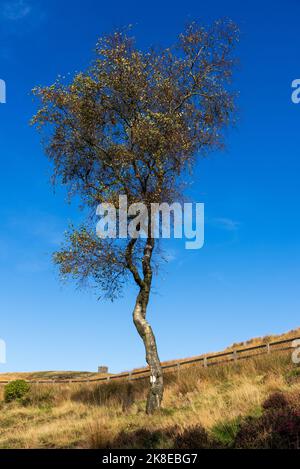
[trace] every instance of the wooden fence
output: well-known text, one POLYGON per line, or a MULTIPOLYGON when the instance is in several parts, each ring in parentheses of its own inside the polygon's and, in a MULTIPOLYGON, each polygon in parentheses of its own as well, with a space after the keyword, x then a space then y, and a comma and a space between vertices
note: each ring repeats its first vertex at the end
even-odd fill
MULTIPOLYGON (((163 370, 172 371, 176 370, 178 371, 183 367, 195 365, 200 365, 205 368, 211 366, 219 365, 229 363, 234 363, 240 360, 252 358, 257 356, 274 352, 280 352, 295 349, 295 345, 293 345, 293 341, 298 340, 299 342, 298 346, 300 347, 300 337, 294 337, 292 338, 266 343, 239 349, 235 349, 230 351, 226 351, 209 355, 202 355, 198 357, 173 362, 169 364, 162 365, 163 370)), ((83 383, 104 382, 119 380, 131 380, 144 379, 150 376, 150 371, 148 367, 135 371, 125 372, 104 377, 97 377, 81 379, 55 379, 25 380, 30 383, 41 384, 83 383)), ((0 385, 4 385, 10 383, 9 379, 4 381, 0 381, 0 385)))

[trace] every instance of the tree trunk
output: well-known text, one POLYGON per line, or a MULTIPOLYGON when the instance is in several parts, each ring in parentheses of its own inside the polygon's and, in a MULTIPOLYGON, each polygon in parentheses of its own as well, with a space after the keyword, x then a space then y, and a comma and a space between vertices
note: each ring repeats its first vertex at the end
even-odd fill
POLYGON ((152 272, 151 261, 155 242, 151 235, 151 228, 149 228, 149 236, 144 248, 144 253, 142 261, 143 279, 141 277, 132 259, 133 250, 136 242, 136 238, 132 238, 129 243, 126 250, 126 258, 127 266, 131 272, 137 285, 139 286, 139 292, 133 313, 133 320, 137 330, 143 341, 146 353, 146 360, 150 368, 150 388, 147 401, 146 411, 149 415, 160 408, 163 396, 163 378, 162 369, 157 350, 156 340, 151 327, 146 319, 146 314, 152 282, 152 272))
POLYGON ((163 396, 163 377, 161 365, 157 350, 156 340, 151 327, 146 319, 146 313, 149 297, 149 290, 142 287, 137 298, 133 314, 133 320, 137 330, 144 343, 146 354, 146 360, 150 368, 151 375, 150 378, 150 388, 147 400, 146 413, 151 414, 160 408, 163 396))

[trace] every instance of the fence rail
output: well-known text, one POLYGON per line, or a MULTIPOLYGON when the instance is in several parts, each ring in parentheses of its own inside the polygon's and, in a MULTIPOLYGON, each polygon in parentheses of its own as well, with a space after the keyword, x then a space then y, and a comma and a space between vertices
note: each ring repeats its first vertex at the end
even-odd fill
MULTIPOLYGON (((201 355, 201 356, 189 359, 177 361, 167 364, 161 366, 163 370, 180 369, 185 366, 191 365, 202 364, 204 368, 228 363, 234 363, 239 360, 253 358, 257 356, 270 353, 290 350, 294 348, 293 343, 296 339, 300 341, 300 336, 291 338, 280 340, 239 349, 235 349, 227 352, 222 352, 209 355, 201 355), (284 345, 284 347, 279 346, 284 345)), ((104 377, 94 377, 82 379, 52 379, 24 380, 29 383, 38 384, 57 384, 106 382, 125 379, 130 380, 146 379, 145 378, 149 377, 150 370, 148 367, 139 370, 121 373, 104 377)), ((11 380, 0 380, 0 385, 8 384, 11 380)))

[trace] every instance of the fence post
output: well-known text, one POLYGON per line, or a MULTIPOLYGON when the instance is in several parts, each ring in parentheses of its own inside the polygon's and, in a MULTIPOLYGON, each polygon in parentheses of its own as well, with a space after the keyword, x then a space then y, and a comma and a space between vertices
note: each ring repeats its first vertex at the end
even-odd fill
POLYGON ((177 363, 176 365, 177 369, 177 373, 179 376, 180 370, 180 363, 177 363))
POLYGON ((238 359, 237 352, 235 349, 233 352, 233 360, 236 362, 238 359))
POLYGON ((266 345, 267 349, 267 353, 270 354, 270 350, 271 352, 270 347, 270 343, 267 343, 266 345))
POLYGON ((208 364, 206 355, 204 358, 204 367, 207 368, 208 364))
POLYGON ((129 382, 132 378, 132 372, 129 372, 128 378, 129 382))

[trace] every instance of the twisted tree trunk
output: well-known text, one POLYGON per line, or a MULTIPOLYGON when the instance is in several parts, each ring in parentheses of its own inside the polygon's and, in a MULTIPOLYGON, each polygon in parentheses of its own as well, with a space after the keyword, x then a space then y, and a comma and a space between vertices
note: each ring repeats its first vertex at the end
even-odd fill
POLYGON ((146 354, 146 360, 150 368, 151 375, 150 378, 150 388, 147 401, 146 411, 149 415, 160 408, 163 396, 163 377, 161 365, 157 350, 156 340, 151 327, 146 319, 146 311, 149 298, 149 290, 145 287, 140 290, 135 306, 133 314, 133 320, 138 332, 144 343, 146 354))
POLYGON ((144 343, 146 354, 146 360, 150 368, 151 375, 150 378, 150 388, 147 401, 146 412, 149 414, 160 408, 163 396, 163 377, 161 364, 159 359, 155 337, 151 327, 146 318, 146 314, 152 283, 152 270, 151 261, 155 242, 153 237, 149 236, 145 246, 142 261, 143 278, 142 279, 132 259, 133 250, 137 239, 131 239, 127 247, 126 256, 127 266, 131 272, 136 283, 139 287, 139 293, 137 297, 135 307, 133 313, 133 320, 137 330, 144 343))

